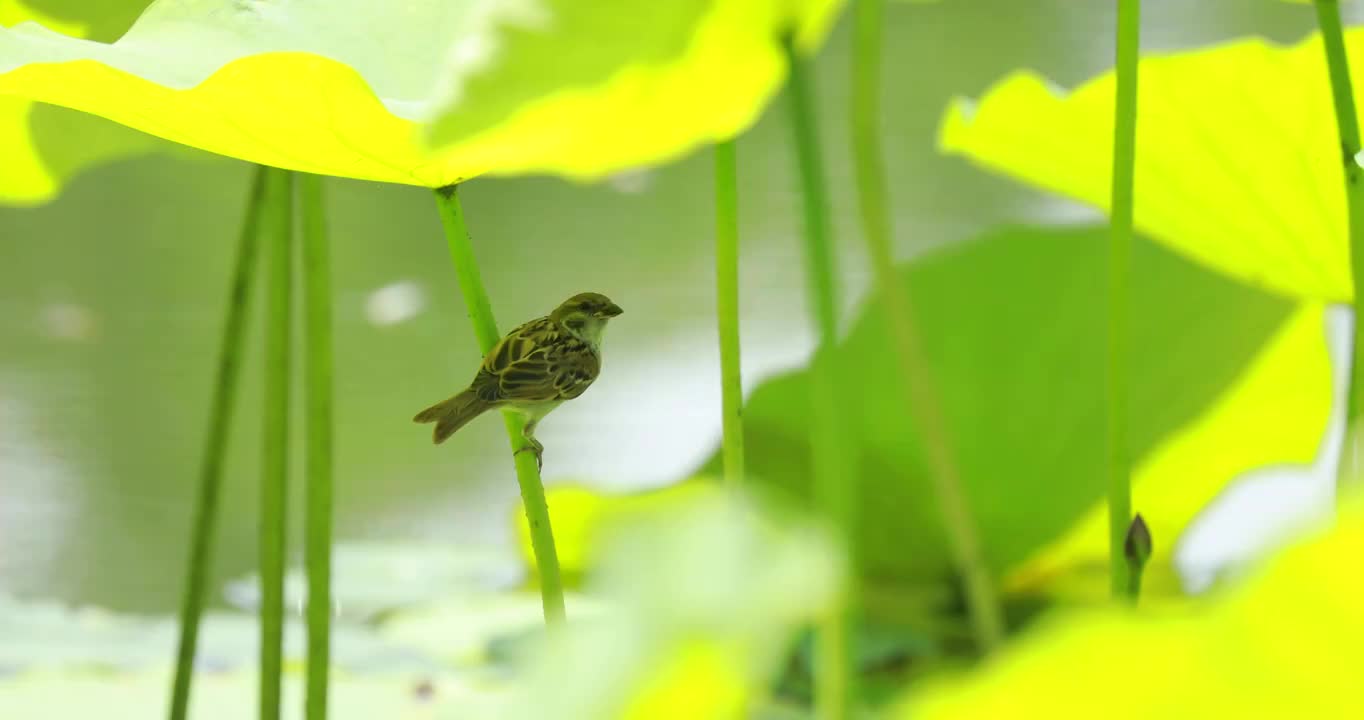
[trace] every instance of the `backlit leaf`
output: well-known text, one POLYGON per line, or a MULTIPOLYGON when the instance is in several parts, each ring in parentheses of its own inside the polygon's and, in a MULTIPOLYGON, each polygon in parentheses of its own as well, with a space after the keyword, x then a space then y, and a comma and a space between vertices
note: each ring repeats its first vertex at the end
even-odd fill
MULTIPOLYGON (((1287 48, 1259 39, 1247 39, 1195 51, 1147 55, 1141 60, 1138 108, 1135 225, 1147 235, 1195 259, 1245 281, 1308 298, 1345 301, 1352 296, 1347 251, 1342 163, 1356 161, 1340 152, 1320 35, 1287 48)), ((1108 205, 1113 117, 1114 75, 1108 71, 1068 93, 1032 72, 1017 72, 1001 80, 976 102, 958 99, 946 110, 938 138, 943 151, 962 154, 985 167, 1100 208, 1108 205)), ((1364 67, 1364 30, 1345 33, 1352 66, 1364 67)), ((1364 93, 1364 74, 1355 73, 1355 94, 1364 93)))
POLYGON ((647 14, 628 2, 430 0, 402 3, 308 0, 244 3, 227 0, 159 0, 121 38, 110 45, 73 39, 32 24, 0 30, 0 95, 42 101, 92 113, 170 140, 229 156, 307 172, 437 187, 484 173, 549 172, 590 179, 631 166, 665 161, 707 141, 734 135, 750 124, 784 78, 779 34, 793 31, 803 47, 812 48, 821 40, 839 4, 836 0, 663 1, 650 4, 647 14), (420 125, 433 121, 427 146, 420 125))
MULTIPOLYGON (((40 104, 22 97, 0 95, 0 145, 3 149, 4 162, 0 164, 0 202, 25 205, 45 202, 55 196, 63 182, 91 165, 169 147, 149 136, 75 111, 40 104)), ((10 27, 26 22, 35 22, 54 31, 73 37, 112 39, 118 37, 150 0, 111 0, 95 3, 0 0, 0 27, 10 27)))

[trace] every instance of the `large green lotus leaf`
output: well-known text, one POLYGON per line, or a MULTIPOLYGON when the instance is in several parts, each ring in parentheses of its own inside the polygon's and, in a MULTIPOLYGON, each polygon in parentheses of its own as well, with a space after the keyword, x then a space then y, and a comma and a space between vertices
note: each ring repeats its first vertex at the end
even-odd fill
MULTIPOLYGON (((1343 168, 1344 159, 1338 142, 1322 44, 1318 35, 1288 48, 1259 39, 1247 39, 1197 51, 1147 55, 1141 60, 1138 108, 1135 223, 1141 231, 1191 257, 1247 281, 1308 298, 1343 300, 1352 296, 1347 255, 1343 168)), ((940 129, 940 147, 997 171, 1100 208, 1108 208, 1113 120, 1114 74, 1107 72, 1066 93, 1033 72, 1018 72, 1005 77, 976 102, 958 99, 948 107, 940 129)), ((1364 66, 1364 30, 1351 30, 1345 36, 1353 66, 1364 66)), ((1364 92, 1364 74, 1356 73, 1356 96, 1364 92)))
MULTIPOLYGON (((12 204, 35 204, 53 199, 65 181, 87 167, 119 158, 171 147, 145 134, 74 111, 36 103, 26 98, 0 95, 0 146, 4 147, 4 162, 0 164, 0 202, 12 204)), ((109 0, 98 2, 0 0, 0 27, 10 27, 25 22, 35 22, 68 36, 111 40, 122 33, 150 0, 109 0)))
MULTIPOLYGON (((934 381, 945 405, 946 426, 990 569, 998 574, 1019 567, 1071 532, 1102 504, 1104 495, 1105 228, 1069 230, 1008 229, 909 265, 900 275, 912 297, 934 381)), ((1289 302, 1209 272, 1152 243, 1141 241, 1134 248, 1130 374, 1130 451, 1147 474, 1138 476, 1137 498, 1150 482, 1161 547, 1172 547, 1187 521, 1236 475, 1266 464, 1310 463, 1326 421, 1330 373, 1323 332, 1285 332, 1293 308, 1289 302), (1268 340, 1289 337, 1291 357, 1313 361, 1296 366, 1270 400, 1219 408, 1243 396, 1235 390, 1244 372, 1283 365, 1259 360, 1268 340), (1263 449, 1259 437, 1216 431, 1218 417, 1238 429, 1268 420, 1294 428, 1263 449), (1272 399, 1304 396, 1307 400, 1275 404, 1272 399)), ((953 571, 920 444, 908 422, 897 364, 879 303, 874 298, 837 352, 843 396, 861 456, 861 516, 858 525, 864 573, 875 579, 921 582, 949 579, 953 571)), ((809 496, 807 378, 800 372, 764 382, 753 393, 744 411, 749 468, 757 481, 809 496)), ((1148 572, 1173 578, 1168 553, 1148 572)), ((1083 548, 1103 558, 1102 543, 1083 548)))
MULTIPOLYGON (((1324 338, 1324 308, 1318 303, 1303 303, 1255 356, 1246 370, 1192 421, 1137 462, 1133 470, 1133 503, 1158 541, 1142 582, 1146 596, 1177 594, 1183 585, 1172 560, 1183 532, 1226 487, 1229 479, 1237 478, 1249 470, 1279 465, 1288 460, 1308 462, 1307 450, 1318 445, 1331 405, 1330 357, 1324 338)), ((1110 593, 1108 558, 1108 520, 1106 503, 1096 503, 1062 535, 1007 573, 1004 588, 1012 594, 1044 594, 1060 600, 1098 602, 1110 593)))
POLYGON ((660 0, 641 13, 639 4, 622 0, 573 1, 427 0, 388 4, 359 0, 279 0, 264 4, 227 0, 161 0, 152 4, 123 37, 111 44, 80 41, 29 23, 0 31, 0 93, 82 110, 176 142, 243 159, 308 172, 438 187, 483 173, 552 172, 583 178, 671 158, 701 143, 735 134, 751 123, 784 77, 778 35, 793 30, 804 47, 814 47, 832 20, 838 0, 660 0), (430 138, 422 138, 422 122, 431 120, 430 138))
POLYGON ((1341 570, 1356 567, 1364 549, 1364 515, 1356 503, 1337 520, 1336 527, 1282 553, 1238 591, 1196 609, 1173 613, 1115 609, 1056 618, 976 672, 918 686, 905 704, 887 717, 917 720, 967 720, 1008 717, 1144 719, 1162 717, 1205 718, 1364 718, 1364 694, 1360 693, 1359 667, 1364 663, 1364 616, 1358 612, 1364 581, 1360 573, 1341 570))

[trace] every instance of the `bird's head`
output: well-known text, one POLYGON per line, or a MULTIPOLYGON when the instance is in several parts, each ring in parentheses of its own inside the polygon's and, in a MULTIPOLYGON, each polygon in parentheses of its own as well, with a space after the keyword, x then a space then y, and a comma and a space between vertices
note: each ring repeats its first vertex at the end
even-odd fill
POLYGON ((609 319, 621 314, 623 310, 608 298, 600 293, 587 292, 574 295, 558 306, 551 314, 551 318, 573 334, 594 347, 599 347, 604 327, 609 319))

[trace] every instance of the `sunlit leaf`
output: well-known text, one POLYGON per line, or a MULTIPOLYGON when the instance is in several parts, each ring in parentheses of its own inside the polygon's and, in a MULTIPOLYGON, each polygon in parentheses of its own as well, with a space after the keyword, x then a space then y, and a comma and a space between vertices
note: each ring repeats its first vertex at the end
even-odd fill
POLYGON ((429 0, 397 4, 348 1, 289 0, 246 4, 229 0, 162 0, 152 5, 123 37, 111 45, 78 41, 30 24, 0 32, 0 93, 87 111, 173 141, 241 159, 310 172, 437 187, 487 172, 554 172, 587 179, 632 166, 667 160, 710 140, 735 134, 751 123, 784 76, 778 37, 792 31, 807 49, 821 40, 839 4, 836 0, 766 0, 652 3, 647 14, 622 0, 587 3, 562 0, 517 3, 429 0), (420 123, 428 120, 436 150, 424 144, 420 123))
MULTIPOLYGON (((168 147, 148 135, 71 110, 43 105, 21 97, 0 95, 0 146, 3 150, 4 162, 0 164, 0 202, 11 204, 31 204, 45 202, 55 196, 63 182, 89 166, 168 147)), ((54 31, 73 37, 86 37, 112 40, 128 26, 149 0, 109 0, 97 3, 64 1, 56 2, 0 0, 0 27, 9 27, 25 22, 35 22, 54 31)))
MULTIPOLYGON (((1135 223, 1147 235, 1199 261, 1247 281, 1308 298, 1339 300, 1351 298, 1342 163, 1355 162, 1339 149, 1323 48, 1319 35, 1287 48, 1257 38, 1195 51, 1148 55, 1141 60, 1138 110, 1135 223)), ((986 167, 1103 209, 1108 205, 1113 117, 1114 75, 1109 71, 1066 93, 1032 72, 1017 72, 1001 80, 978 101, 955 100, 945 114, 938 139, 943 150, 964 155, 986 167)), ((1353 66, 1364 66, 1364 29, 1345 34, 1353 66)), ((1355 73, 1356 96, 1364 90, 1364 74, 1355 73)))
POLYGON ((1364 575, 1350 571, 1364 553, 1364 515, 1357 504, 1339 518, 1336 528, 1284 552, 1250 583, 1208 605, 1176 613, 1108 611, 1057 617, 1035 629, 1027 639, 977 672, 917 688, 898 717, 917 720, 1017 717, 1081 718, 1226 717, 1255 718, 1364 716, 1358 669, 1364 662, 1364 619, 1358 611, 1358 600, 1364 593, 1364 575))

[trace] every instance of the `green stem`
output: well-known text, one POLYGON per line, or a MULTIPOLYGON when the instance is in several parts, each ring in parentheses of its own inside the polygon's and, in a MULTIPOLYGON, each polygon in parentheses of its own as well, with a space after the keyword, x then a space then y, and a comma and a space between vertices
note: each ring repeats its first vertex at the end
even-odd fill
POLYGON ((199 486, 194 515, 186 584, 179 615, 179 637, 170 713, 171 720, 183 720, 187 718, 200 620, 204 609, 211 566, 225 453, 233 415, 243 353, 247 314, 256 267, 256 259, 264 190, 265 167, 257 166, 254 172, 246 211, 239 238, 236 261, 222 334, 215 386, 210 405, 208 430, 200 469, 199 486))
POLYGON ((880 91, 883 0, 858 0, 855 9, 852 114, 852 137, 861 223, 879 288, 886 305, 889 330, 895 342, 903 377, 904 403, 912 415, 913 425, 925 444, 930 473, 957 569, 962 575, 969 612, 977 644, 986 652, 998 646, 1003 634, 1002 612, 963 488, 959 469, 950 449, 943 411, 920 343, 909 293, 896 276, 892 252, 892 233, 880 139, 880 91))
POLYGON ((292 196, 293 172, 271 168, 267 178, 265 223, 268 229, 265 360, 265 385, 260 503, 259 564, 261 595, 261 623, 259 716, 261 720, 279 720, 282 676, 287 485, 289 430, 288 424, 292 305, 292 196))
MULTIPOLYGON (((544 615, 547 623, 552 624, 565 620, 565 608, 559 566, 548 509, 537 463, 533 453, 514 453, 514 461, 524 507, 530 530, 532 548, 538 569, 544 615)), ((482 352, 486 355, 501 337, 493 315, 487 293, 482 283, 455 185, 436 190, 437 203, 460 288, 482 352)), ((518 414, 503 411, 504 422, 513 451, 520 447, 524 422, 518 414)))
POLYGON ((1117 79, 1112 170, 1109 259, 1109 291, 1106 392, 1107 398, 1107 459, 1111 591, 1114 598, 1126 598, 1131 579, 1122 548, 1131 519, 1131 470, 1127 444, 1129 285, 1133 222, 1140 4, 1140 0, 1118 0, 1117 53, 1117 79))
POLYGON ((1352 343, 1352 361, 1347 406, 1347 427, 1337 474, 1337 492, 1357 479, 1359 459, 1356 436, 1360 414, 1364 409, 1364 323, 1364 293, 1359 292, 1360 278, 1364 278, 1364 186, 1361 182, 1361 169, 1356 159, 1361 150, 1361 141, 1347 54, 1345 47, 1338 0, 1317 0, 1315 4, 1326 55, 1342 157, 1347 205, 1350 260, 1354 290, 1353 307, 1355 322, 1352 343))
POLYGON ((735 142, 731 140, 716 145, 715 154, 717 319, 718 323, 721 372, 724 476, 727 487, 738 487, 744 476, 744 452, 742 418, 742 391, 740 366, 737 169, 735 142))
POLYGON ((330 265, 322 177, 310 174, 299 174, 299 198, 301 207, 307 377, 306 533, 307 605, 307 689, 305 710, 306 720, 324 720, 327 716, 330 653, 331 591, 331 560, 333 517, 333 379, 330 265))
MULTIPOLYGON (((803 200, 807 290, 818 341, 811 363, 811 438, 814 492, 818 505, 829 513, 854 559, 858 556, 851 530, 854 525, 856 458, 847 448, 837 386, 837 362, 834 354, 838 336, 838 293, 828 196, 819 148, 819 135, 811 82, 805 59, 798 55, 789 36, 784 42, 790 70, 788 93, 794 150, 797 157, 801 196, 803 200)), ((851 636, 848 620, 857 601, 856 587, 849 587, 844 606, 821 621, 817 646, 816 689, 820 718, 847 718, 854 703, 851 636)))

